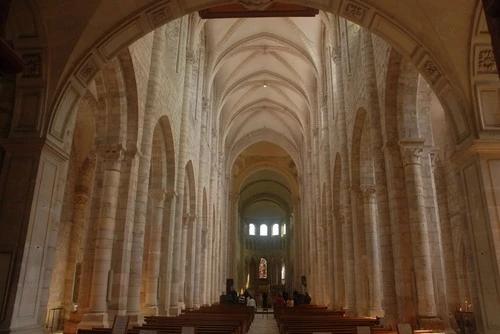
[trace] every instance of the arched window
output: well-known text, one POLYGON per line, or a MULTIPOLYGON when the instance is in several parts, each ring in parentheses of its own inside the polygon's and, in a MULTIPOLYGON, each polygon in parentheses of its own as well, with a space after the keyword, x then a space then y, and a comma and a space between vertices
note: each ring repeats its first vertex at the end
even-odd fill
POLYGON ((274 224, 272 227, 272 236, 279 235, 279 224, 274 224))
POLYGON ((267 236, 268 234, 267 225, 265 224, 261 224, 260 227, 260 236, 267 236))
POLYGON ((255 235, 255 225, 253 224, 249 224, 249 235, 255 235))
POLYGON ((281 269, 281 284, 284 285, 285 285, 285 265, 283 262, 281 269))
POLYGON ((286 224, 283 224, 281 227, 281 236, 286 235, 286 224))
POLYGON ((261 258, 260 260, 259 269, 259 278, 262 279, 267 279, 267 262, 265 258, 261 258))

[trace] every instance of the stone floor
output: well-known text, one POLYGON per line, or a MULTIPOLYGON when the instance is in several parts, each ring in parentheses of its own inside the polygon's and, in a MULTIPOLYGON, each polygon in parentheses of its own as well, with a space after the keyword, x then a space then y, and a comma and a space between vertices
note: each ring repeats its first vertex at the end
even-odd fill
POLYGON ((264 312, 259 308, 256 313, 250 329, 247 334, 277 334, 279 333, 276 321, 274 317, 273 313, 269 312, 269 313, 264 312))

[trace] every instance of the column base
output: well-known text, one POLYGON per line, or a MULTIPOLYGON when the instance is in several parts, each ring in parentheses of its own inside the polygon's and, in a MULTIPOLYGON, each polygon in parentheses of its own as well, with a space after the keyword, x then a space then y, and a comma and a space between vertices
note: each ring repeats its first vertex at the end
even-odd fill
POLYGON ((141 313, 145 316, 154 316, 159 315, 159 310, 158 306, 145 306, 141 311, 141 313))
POLYGON ((172 306, 169 308, 168 315, 171 316, 178 316, 181 312, 181 308, 178 306, 172 306))
POLYGON ((46 333, 44 326, 33 326, 35 327, 24 328, 20 328, 18 329, 14 328, 2 330, 0 330, 0 333, 6 333, 27 334, 42 334, 46 333))
POLYGON ((134 314, 127 314, 127 315, 129 318, 129 325, 128 323, 129 328, 130 328, 134 326, 141 326, 144 322, 144 318, 143 316, 136 313, 132 313, 134 314))
POLYGON ((109 321, 109 316, 107 312, 97 312, 93 313, 88 313, 84 315, 82 321, 78 324, 77 328, 80 329, 91 329, 95 327, 100 328, 107 328, 111 327, 111 325, 109 321))
POLYGON ((370 309, 369 311, 369 315, 372 317, 376 317, 383 318, 385 314, 385 312, 380 308, 376 308, 374 309, 370 309))
POLYGON ((440 318, 435 316, 418 316, 417 322, 419 326, 419 329, 427 329, 440 330, 444 330, 444 323, 443 319, 440 318))

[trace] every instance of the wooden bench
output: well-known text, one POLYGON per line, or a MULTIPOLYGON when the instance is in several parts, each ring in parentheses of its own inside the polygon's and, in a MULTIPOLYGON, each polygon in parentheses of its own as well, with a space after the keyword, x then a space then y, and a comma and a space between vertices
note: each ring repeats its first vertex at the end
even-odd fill
POLYGON ((356 328, 359 326, 368 326, 372 328, 375 328, 380 326, 378 319, 369 317, 345 317, 337 315, 332 315, 325 312, 325 314, 305 314, 281 315, 278 320, 278 327, 281 334, 303 333, 322 332, 345 334, 356 333, 356 328))
MULTIPOLYGON (((213 334, 217 333, 238 334, 243 334, 247 332, 250 326, 254 316, 254 308, 252 307, 233 305, 223 305, 225 306, 204 307, 198 310, 187 311, 176 317, 158 316, 145 316, 145 323, 141 326, 136 326, 128 329, 127 334, 139 334, 140 331, 151 331, 160 334, 166 333, 171 334, 181 333, 183 327, 194 327, 197 334, 213 334)), ((112 328, 94 328, 92 329, 82 329, 78 330, 78 334, 111 334, 112 328)))

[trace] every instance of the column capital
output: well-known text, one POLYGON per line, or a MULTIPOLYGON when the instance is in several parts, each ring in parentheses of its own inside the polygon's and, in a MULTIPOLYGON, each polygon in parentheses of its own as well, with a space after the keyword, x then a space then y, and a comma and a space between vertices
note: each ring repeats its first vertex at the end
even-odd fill
POLYGON ((122 144, 116 144, 114 145, 109 145, 103 146, 99 148, 99 155, 104 163, 106 169, 119 169, 118 165, 123 159, 125 155, 125 149, 122 144))
POLYGON ((405 166, 410 165, 415 165, 420 164, 420 159, 422 155, 423 150, 425 141, 425 139, 417 138, 406 138, 399 141, 403 163, 405 166))
POLYGON ((341 58, 341 48, 339 47, 332 47, 331 52, 331 58, 334 63, 340 65, 341 58))
POLYGON ((205 113, 209 111, 211 107, 211 102, 210 98, 204 97, 202 97, 202 111, 205 113))
POLYGON ((73 202, 74 200, 74 205, 77 207, 83 207, 87 204, 89 200, 89 196, 87 194, 79 193, 80 194, 75 194, 74 197, 73 202))
POLYGON ((434 173, 437 169, 440 164, 441 161, 438 153, 436 152, 431 152, 430 155, 431 167, 434 173))
POLYGON ((372 184, 368 184, 366 185, 360 185, 360 191, 364 194, 368 196, 374 195, 376 192, 376 185, 372 184))
POLYGON ((162 207, 164 206, 164 202, 166 198, 167 193, 166 192, 164 189, 149 189, 148 194, 149 197, 152 202, 158 207, 162 207))
POLYGON ((187 49, 186 52, 186 60, 189 64, 193 65, 197 62, 198 58, 198 55, 196 50, 192 49, 187 49))
POLYGON ((190 213, 183 215, 182 227, 185 228, 192 228, 195 221, 197 217, 197 215, 195 214, 188 214, 190 213))

